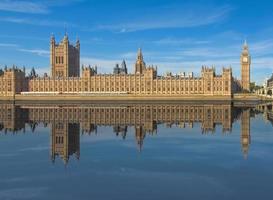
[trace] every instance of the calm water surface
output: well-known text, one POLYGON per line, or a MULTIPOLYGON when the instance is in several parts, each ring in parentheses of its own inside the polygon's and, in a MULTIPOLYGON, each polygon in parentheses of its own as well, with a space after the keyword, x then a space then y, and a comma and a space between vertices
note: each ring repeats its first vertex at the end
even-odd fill
POLYGON ((77 104, 65 105, 26 105, 0 104, 0 199, 46 199, 72 199, 115 199, 119 200, 152 199, 273 199, 273 117, 271 105, 238 106, 224 103, 218 104, 180 104, 162 103, 160 104, 99 104, 81 105, 77 104))

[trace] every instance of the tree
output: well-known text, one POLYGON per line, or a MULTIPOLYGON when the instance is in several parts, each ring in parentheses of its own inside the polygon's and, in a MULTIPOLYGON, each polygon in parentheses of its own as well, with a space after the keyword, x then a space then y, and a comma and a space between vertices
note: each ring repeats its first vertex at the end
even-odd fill
POLYGON ((250 92, 253 92, 262 88, 262 86, 256 85, 256 83, 255 82, 251 82, 250 85, 250 92))

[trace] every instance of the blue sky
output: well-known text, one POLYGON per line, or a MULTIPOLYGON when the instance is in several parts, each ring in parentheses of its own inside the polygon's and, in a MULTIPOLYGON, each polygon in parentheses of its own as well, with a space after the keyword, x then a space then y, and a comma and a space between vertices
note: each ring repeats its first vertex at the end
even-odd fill
POLYGON ((66 26, 70 41, 75 42, 77 35, 81 40, 81 64, 98 65, 99 72, 104 73, 112 72, 112 69, 116 63, 120 63, 122 59, 126 60, 130 71, 132 71, 138 47, 142 47, 146 63, 150 65, 157 65, 160 75, 170 70, 176 73, 193 71, 198 75, 202 65, 215 66, 219 74, 223 66, 232 66, 234 75, 240 77, 240 55, 244 38, 248 41, 252 58, 252 81, 262 83, 266 77, 270 76, 273 70, 273 2, 269 1, 211 0, 204 1, 198 0, 193 1, 163 0, 129 0, 123 1, 111 0, 0 0, 0 66, 15 64, 19 66, 25 66, 29 69, 34 66, 40 73, 49 72, 49 40, 52 32, 58 41, 63 38, 66 26))

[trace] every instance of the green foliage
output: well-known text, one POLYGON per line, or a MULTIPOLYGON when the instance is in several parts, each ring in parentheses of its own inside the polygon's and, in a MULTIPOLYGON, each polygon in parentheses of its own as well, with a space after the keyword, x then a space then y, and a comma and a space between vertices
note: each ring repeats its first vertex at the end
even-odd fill
POLYGON ((262 86, 256 85, 256 83, 255 82, 251 82, 250 85, 250 91, 253 92, 262 88, 262 86))

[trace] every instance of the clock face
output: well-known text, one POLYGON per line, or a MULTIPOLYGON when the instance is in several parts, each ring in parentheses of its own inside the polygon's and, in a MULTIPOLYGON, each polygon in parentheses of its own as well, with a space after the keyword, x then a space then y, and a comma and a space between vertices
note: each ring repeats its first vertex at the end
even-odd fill
POLYGON ((248 58, 247 57, 243 57, 243 62, 248 62, 248 58))

